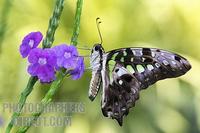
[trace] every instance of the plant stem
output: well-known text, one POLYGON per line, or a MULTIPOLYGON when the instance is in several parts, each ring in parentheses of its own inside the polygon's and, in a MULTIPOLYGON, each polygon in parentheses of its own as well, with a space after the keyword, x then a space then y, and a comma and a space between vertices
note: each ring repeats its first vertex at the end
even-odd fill
MULTIPOLYGON (((45 96, 41 101, 42 107, 40 111, 36 113, 32 114, 33 119, 28 122, 27 126, 24 126, 17 130, 17 133, 25 133, 39 117, 43 112, 44 108, 51 102, 53 97, 56 92, 60 87, 63 80, 66 74, 64 74, 66 70, 65 69, 61 69, 61 71, 59 71, 57 77, 55 81, 53 81, 48 92, 47 92, 45 96)), ((83 0, 78 0, 77 3, 75 19, 74 29, 72 39, 73 40, 72 45, 77 45, 79 32, 80 22, 81 13, 83 0)))
POLYGON ((21 111, 24 105, 29 94, 32 92, 34 84, 37 82, 37 77, 30 77, 26 87, 21 93, 20 99, 19 99, 18 103, 19 109, 15 112, 13 114, 11 118, 11 120, 8 125, 6 129, 6 133, 10 133, 11 130, 13 126, 13 124, 15 120, 21 113, 21 111))
POLYGON ((35 113, 32 114, 33 119, 30 120, 27 124, 27 126, 22 127, 16 132, 19 133, 25 133, 37 119, 42 113, 43 112, 45 107, 52 101, 52 98, 58 89, 59 88, 60 88, 62 82, 65 76, 64 72, 67 70, 63 70, 58 72, 56 80, 52 83, 50 88, 48 92, 46 93, 45 97, 41 100, 41 104, 39 104, 43 106, 41 106, 41 110, 39 112, 35 113))
POLYGON ((49 21, 49 27, 46 33, 46 37, 43 41, 43 48, 50 48, 52 46, 54 39, 54 35, 57 28, 59 24, 60 17, 62 13, 64 5, 64 0, 57 0, 56 3, 53 13, 53 14, 49 21))
POLYGON ((71 44, 75 46, 77 45, 78 41, 77 42, 78 38, 80 29, 80 26, 81 14, 82 10, 83 0, 77 0, 77 5, 75 17, 75 21, 74 25, 73 34, 71 40, 71 44))
POLYGON ((8 18, 10 11, 10 10, 12 6, 12 0, 4 0, 3 9, 2 10, 0 22, 0 51, 1 53, 2 43, 3 43, 6 32, 8 18))
MULTIPOLYGON (((43 48, 47 48, 51 47, 54 40, 54 35, 59 23, 60 17, 62 13, 64 2, 64 0, 57 0, 56 3, 53 13, 53 14, 50 19, 49 24, 47 31, 47 33, 45 39, 43 41, 43 48)), ((8 125, 6 129, 6 133, 10 133, 11 129, 12 129, 14 120, 21 114, 22 107, 23 108, 27 98, 32 91, 34 86, 38 79, 35 77, 30 77, 26 87, 22 92, 20 98, 18 102, 19 108, 20 109, 16 111, 18 112, 14 112, 11 118, 11 120, 8 125)))

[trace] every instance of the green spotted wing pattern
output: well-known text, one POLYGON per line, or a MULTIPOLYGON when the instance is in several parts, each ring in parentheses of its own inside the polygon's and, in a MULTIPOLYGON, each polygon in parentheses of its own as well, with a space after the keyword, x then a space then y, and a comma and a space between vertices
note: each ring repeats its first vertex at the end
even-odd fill
POLYGON ((187 60, 183 57, 177 54, 163 50, 150 48, 124 48, 126 49, 121 49, 110 51, 107 58, 107 64, 108 68, 113 66, 109 66, 109 63, 114 61, 114 62, 122 64, 123 67, 127 69, 142 83, 141 88, 141 89, 145 89, 146 88, 150 85, 155 83, 156 81, 167 78, 174 78, 180 76, 184 74, 189 70, 190 70, 191 66, 187 60))
POLYGON ((121 49, 113 50, 109 52, 105 53, 105 58, 103 62, 102 75, 103 88, 102 105, 102 111, 104 116, 112 118, 117 120, 120 125, 122 125, 123 117, 128 114, 130 108, 134 106, 137 99, 139 99, 139 91, 145 89, 149 86, 160 80, 168 78, 174 78, 180 76, 184 74, 190 70, 191 66, 187 60, 183 57, 177 54, 163 50, 152 48, 123 48, 121 49))

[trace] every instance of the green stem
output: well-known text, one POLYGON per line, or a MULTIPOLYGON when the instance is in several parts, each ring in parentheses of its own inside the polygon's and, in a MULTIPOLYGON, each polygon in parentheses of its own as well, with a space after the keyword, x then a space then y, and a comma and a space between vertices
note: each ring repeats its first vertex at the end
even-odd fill
POLYGON ((7 24, 8 18, 8 16, 10 12, 10 10, 12 6, 11 2, 12 4, 12 1, 10 0, 4 0, 4 3, 1 15, 0 24, 0 53, 1 51, 1 47, 4 40, 4 37, 6 33, 7 24))
POLYGON ((58 89, 59 88, 60 88, 62 82, 65 76, 64 71, 67 71, 65 70, 61 71, 60 71, 57 76, 56 80, 52 83, 50 88, 48 92, 46 93, 45 97, 41 100, 41 104, 39 104, 43 106, 41 106, 41 110, 39 112, 35 113, 33 113, 31 118, 34 118, 32 119, 26 124, 28 126, 21 127, 18 131, 17 129, 17 133, 25 133, 37 119, 42 113, 43 112, 45 107, 52 101, 52 98, 58 89))
POLYGON ((75 17, 75 21, 74 25, 73 34, 71 40, 71 44, 75 46, 77 45, 78 41, 77 42, 78 38, 80 29, 80 26, 81 14, 82 10, 83 0, 77 0, 77 5, 75 17))
POLYGON ((52 46, 54 39, 54 35, 57 28, 59 24, 60 18, 61 15, 63 10, 64 4, 64 0, 57 0, 56 3, 53 13, 53 14, 49 21, 49 27, 46 33, 46 37, 43 41, 43 48, 50 48, 52 46))
MULTIPOLYGON (((53 81, 49 90, 46 94, 44 98, 41 100, 41 104, 43 105, 40 111, 36 113, 32 114, 33 119, 28 122, 27 126, 24 126, 18 129, 17 132, 18 133, 25 133, 32 125, 38 118, 43 112, 44 108, 50 103, 57 90, 59 89, 64 78, 65 77, 64 72, 65 70, 61 69, 63 70, 59 71, 57 77, 55 81, 53 81)), ((81 13, 83 0, 78 0, 77 3, 75 19, 74 29, 72 38, 73 42, 70 44, 74 45, 77 45, 79 32, 80 22, 81 13)))
POLYGON ((32 92, 34 84, 37 82, 37 78, 35 77, 30 77, 26 87, 21 93, 20 99, 19 99, 18 103, 19 109, 15 112, 13 114, 11 118, 11 120, 8 125, 6 129, 6 133, 10 133, 11 130, 13 126, 13 124, 15 120, 21 113, 21 111, 24 105, 29 94, 32 92))
MULTIPOLYGON (((54 40, 54 35, 59 23, 60 17, 62 13, 63 8, 64 0, 57 0, 56 3, 53 13, 53 14, 50 19, 49 24, 47 31, 47 33, 45 39, 43 41, 43 48, 47 48, 51 47, 52 44, 54 40)), ((27 98, 32 91, 33 89, 33 87, 37 81, 37 78, 33 77, 30 77, 28 83, 26 87, 22 92, 20 98, 18 102, 19 106, 19 110, 16 111, 18 112, 14 112, 11 118, 11 120, 8 125, 6 129, 6 133, 10 133, 11 129, 12 129, 14 120, 21 114, 22 107, 23 108, 27 98)))

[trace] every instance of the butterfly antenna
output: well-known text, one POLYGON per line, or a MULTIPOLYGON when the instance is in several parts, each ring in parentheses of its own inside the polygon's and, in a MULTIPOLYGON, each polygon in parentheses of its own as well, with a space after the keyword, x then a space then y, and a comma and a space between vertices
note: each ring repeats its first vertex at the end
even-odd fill
POLYGON ((78 57, 85 57, 83 58, 88 57, 89 59, 90 55, 81 55, 79 56, 75 56, 78 57))
MULTIPOLYGON (((93 70, 91 67, 87 67, 87 69, 86 67, 84 72, 92 71, 96 71, 97 70, 93 70)), ((101 73, 100 71, 99 73, 101 73)), ((98 73, 98 72, 97 71, 97 73, 98 73)))
POLYGON ((100 26, 98 26, 102 23, 99 17, 97 18, 96 19, 96 23, 98 31, 99 36, 100 38, 100 42, 101 40, 100 44, 104 43, 103 42, 102 36, 100 30, 100 26))
POLYGON ((89 51, 93 50, 91 48, 81 47, 77 47, 77 49, 86 50, 91 50, 89 51))

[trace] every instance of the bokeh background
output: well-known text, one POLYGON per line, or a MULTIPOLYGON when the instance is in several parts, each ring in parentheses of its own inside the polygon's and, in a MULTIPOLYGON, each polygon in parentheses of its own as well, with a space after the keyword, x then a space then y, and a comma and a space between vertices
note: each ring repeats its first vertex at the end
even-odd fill
MULTIPOLYGON (((71 127, 34 127, 30 128, 29 133, 88 133, 195 133, 200 132, 200 76, 200 14, 200 0, 107 0, 103 1, 99 0, 84 0, 79 41, 79 47, 92 47, 94 43, 99 42, 95 21, 96 17, 100 17, 103 22, 101 25, 101 31, 103 35, 103 45, 106 51, 117 48, 124 47, 154 47, 164 49, 178 53, 182 55, 188 59, 192 65, 192 69, 185 75, 179 78, 160 81, 140 93, 140 100, 136 102, 136 107, 132 108, 128 116, 124 120, 123 128, 119 126, 116 121, 104 117, 101 111, 100 102, 101 94, 92 103, 88 98, 88 88, 91 75, 91 71, 87 71, 81 79, 73 82, 70 78, 66 78, 62 86, 54 97, 54 101, 71 101, 84 102, 85 106, 85 113, 77 114, 73 114, 71 127)), ((0 116, 1 120, 0 125, 0 132, 4 131, 12 113, 2 111, 2 104, 6 102, 17 102, 20 93, 27 83, 29 76, 26 71, 27 61, 21 58, 18 50, 22 39, 26 34, 32 31, 40 31, 45 34, 48 26, 48 22, 54 5, 55 0, 10 0, 10 3, 5 4, 5 0, 0 0, 0 45, 1 49, 0 58, 0 116)), ((56 33, 54 45, 65 43, 69 43, 73 28, 73 23, 76 4, 76 0, 66 0, 59 27, 56 33)), ((28 99, 28 102, 39 102, 48 90, 49 85, 43 85, 37 83, 31 95, 28 99)), ((90 55, 89 51, 80 50, 81 55, 90 55)), ((86 57, 86 66, 89 67, 89 59, 86 57)))

